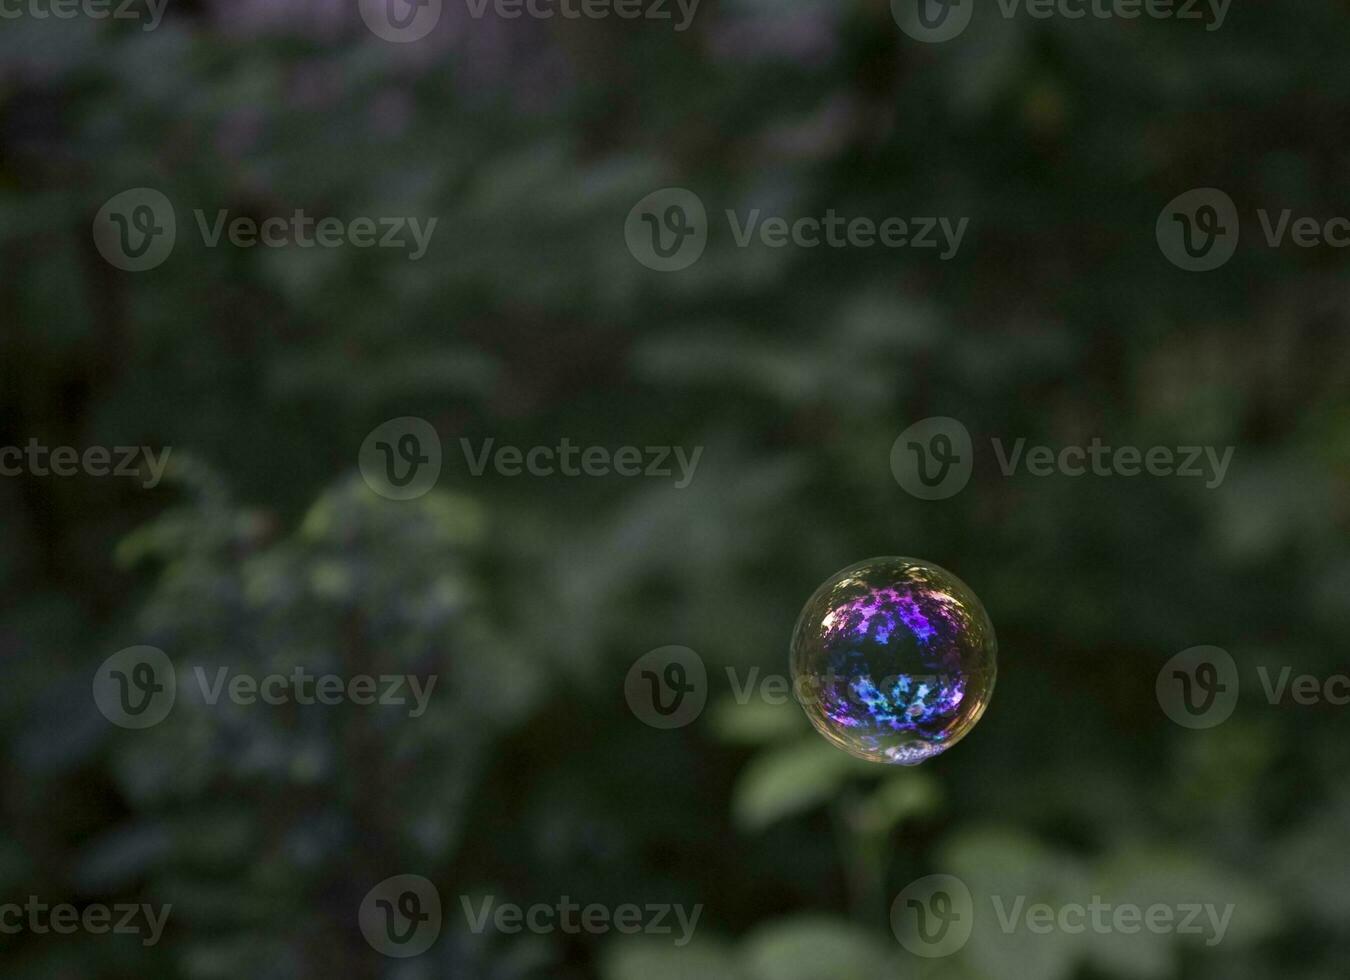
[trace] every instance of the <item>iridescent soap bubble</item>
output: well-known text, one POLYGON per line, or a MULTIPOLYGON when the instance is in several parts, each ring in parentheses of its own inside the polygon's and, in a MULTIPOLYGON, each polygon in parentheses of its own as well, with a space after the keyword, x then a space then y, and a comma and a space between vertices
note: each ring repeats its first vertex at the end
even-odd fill
POLYGON ((833 575, 815 591, 800 614, 791 643, 791 668, 794 690, 813 725, 827 740, 861 759, 914 766, 950 748, 973 728, 987 707, 995 686, 997 641, 983 606, 969 587, 949 571, 925 561, 903 557, 882 557, 860 562, 833 575))

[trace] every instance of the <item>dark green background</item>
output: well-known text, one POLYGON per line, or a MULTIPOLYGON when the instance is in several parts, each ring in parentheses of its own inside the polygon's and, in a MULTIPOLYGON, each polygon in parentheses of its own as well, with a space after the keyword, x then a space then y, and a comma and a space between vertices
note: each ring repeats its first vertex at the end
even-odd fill
POLYGON ((1234 4, 1221 31, 1176 21, 1004 21, 983 5, 961 39, 926 47, 902 35, 882 2, 704 2, 687 33, 660 22, 473 21, 452 3, 442 31, 412 46, 374 39, 349 4, 297 4, 270 25, 240 6, 176 3, 157 32, 87 21, 0 21, 0 444, 172 446, 171 478, 151 492, 119 478, 0 478, 0 729, 4 737, 0 901, 173 903, 164 941, 145 949, 133 937, 0 935, 0 973, 8 977, 345 977, 657 980, 1165 980, 1331 980, 1350 959, 1350 822, 1345 708, 1266 703, 1255 668, 1330 676, 1347 671, 1350 579, 1350 290, 1342 251, 1263 245, 1254 209, 1350 216, 1350 14, 1333 0, 1234 4), (982 597, 1000 637, 1000 683, 989 713, 963 744, 917 771, 854 766, 808 730, 797 706, 736 705, 724 668, 783 673, 793 617, 816 585, 842 566, 879 553, 923 556, 957 572, 982 597), (106 656, 139 643, 240 671, 416 672, 440 677, 432 710, 420 720, 376 708, 177 710, 148 732, 118 730, 93 709, 90 679, 106 656), (979 934, 957 957, 925 963, 903 951, 886 924, 891 896, 931 872, 1034 901, 1209 901, 1237 908, 1227 938, 979 934), (667 276, 643 268, 624 248, 623 223, 635 201, 668 184, 694 189, 710 211, 970 216, 971 230, 953 261, 906 249, 735 249, 722 221, 697 265, 667 276), (977 441, 1236 446, 1227 480, 1003 477, 985 450, 967 489, 948 501, 916 501, 890 475, 890 445, 910 423, 935 414, 960 418, 977 441), (189 212, 283 215, 303 206, 310 214, 440 216, 430 253, 203 248, 189 212), (696 941, 470 932, 460 895, 510 902, 703 903, 696 941), (470 476, 457 440, 555 446, 563 436, 580 445, 706 447, 690 488, 650 479, 470 476), (448 449, 439 489, 415 503, 383 501, 357 475, 357 450, 376 424, 406 414, 431 420, 448 449), (1243 245, 1222 270, 1190 275, 1164 259, 1153 231, 1162 206, 1187 189, 1212 186, 1232 194, 1244 219, 1243 245), (360 899, 379 879, 409 872, 433 879, 447 911, 439 942, 414 961, 380 957, 355 927, 360 899), (635 658, 666 643, 694 648, 710 667, 709 709, 689 728, 657 732, 628 711, 622 681, 635 658), (89 228, 110 196, 143 185, 163 191, 179 210, 178 248, 158 270, 124 274, 100 259, 89 228), (1207 732, 1171 724, 1153 695, 1161 664, 1197 643, 1229 649, 1243 674, 1233 719, 1207 732))

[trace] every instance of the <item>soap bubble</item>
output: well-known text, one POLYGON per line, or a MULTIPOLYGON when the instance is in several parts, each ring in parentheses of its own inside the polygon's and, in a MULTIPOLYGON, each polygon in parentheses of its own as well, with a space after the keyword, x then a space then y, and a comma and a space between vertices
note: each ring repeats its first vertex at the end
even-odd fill
POLYGON ((833 575, 815 591, 802 610, 792 637, 790 666, 796 695, 816 729, 829 741, 861 759, 914 766, 950 748, 973 728, 989 704, 995 683, 997 643, 992 625, 979 599, 959 578, 939 566, 910 557, 882 557, 860 562, 833 575))

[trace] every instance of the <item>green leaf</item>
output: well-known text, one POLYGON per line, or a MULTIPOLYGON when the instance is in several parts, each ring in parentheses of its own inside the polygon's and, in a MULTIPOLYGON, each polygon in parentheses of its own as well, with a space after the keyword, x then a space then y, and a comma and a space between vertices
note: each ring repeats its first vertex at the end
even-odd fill
POLYGON ((765 752, 751 761, 736 783, 732 802, 733 814, 738 826, 748 830, 758 830, 784 817, 808 810, 832 797, 850 775, 866 765, 813 736, 781 749, 765 752))
POLYGON ((1043 935, 1027 928, 1026 917, 1031 906, 1045 904, 1057 909, 1070 902, 1085 904, 1093 900, 1088 872, 1073 858, 1050 851, 1031 838, 1014 831, 987 831, 957 836, 945 851, 946 863, 942 870, 955 875, 969 886, 974 907, 974 926, 963 955, 979 974, 992 980, 1013 977, 1061 980, 1072 976, 1084 953, 1084 945, 1099 937, 1055 929, 1043 935))
POLYGON ((775 705, 765 701, 752 701, 742 704, 732 700, 723 700, 714 706, 710 714, 711 724, 716 735, 722 741, 735 744, 766 744, 797 735, 805 730, 806 723, 802 713, 795 703, 775 705))
POLYGON ((887 969, 892 947, 872 933, 845 921, 826 917, 802 916, 774 922, 757 930, 745 942, 743 953, 747 976, 755 980, 879 980, 893 974, 887 969))
POLYGON ((903 770, 895 773, 880 784, 877 788, 861 805, 858 819, 868 832, 883 834, 907 819, 929 815, 937 810, 942 800, 941 787, 929 773, 918 770, 903 770))
POLYGON ((730 950, 713 941, 696 942, 684 947, 676 947, 662 941, 618 940, 608 946, 602 956, 601 977, 605 980, 744 980, 745 976, 738 967, 730 950))

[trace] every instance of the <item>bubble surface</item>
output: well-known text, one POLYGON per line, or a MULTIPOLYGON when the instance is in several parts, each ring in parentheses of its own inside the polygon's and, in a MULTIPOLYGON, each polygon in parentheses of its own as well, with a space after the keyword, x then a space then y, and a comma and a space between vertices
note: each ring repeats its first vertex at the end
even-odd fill
POLYGON ((795 693, 815 728, 829 741, 859 758, 889 764, 916 765, 950 748, 973 728, 987 708, 995 686, 997 641, 990 619, 973 591, 951 572, 923 560, 903 557, 882 557, 860 562, 833 575, 816 590, 800 613, 791 642, 790 665, 795 693))

